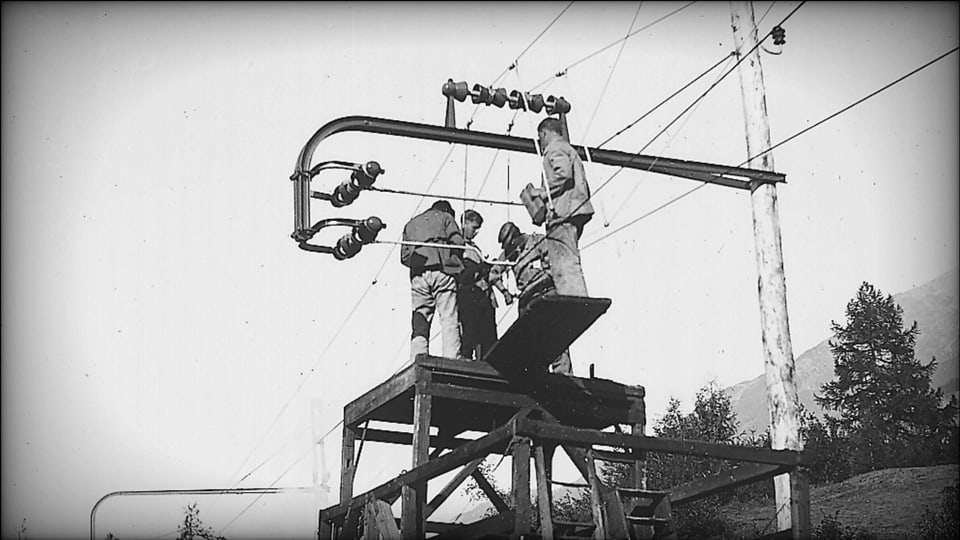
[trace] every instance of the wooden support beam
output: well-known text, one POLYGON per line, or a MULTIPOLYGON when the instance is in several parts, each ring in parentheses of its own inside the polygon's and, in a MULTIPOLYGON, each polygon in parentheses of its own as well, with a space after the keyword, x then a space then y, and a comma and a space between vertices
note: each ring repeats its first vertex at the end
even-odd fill
POLYGON ((590 485, 591 503, 591 507, 595 524, 594 535, 595 540, 607 540, 607 532, 606 521, 604 513, 604 504, 602 498, 603 487, 597 474, 595 464, 593 457, 592 450, 587 450, 586 456, 588 476, 587 480, 590 485))
POLYGON ((722 471, 714 475, 688 482, 671 488, 670 493, 672 504, 675 507, 698 500, 727 489, 773 477, 786 472, 789 468, 784 466, 765 464, 747 464, 730 469, 722 471))
MULTIPOLYGON (((429 382, 430 375, 428 371, 417 368, 417 376, 416 391, 414 396, 412 462, 412 468, 416 469, 429 462, 429 449, 431 409, 432 400, 431 396, 423 391, 423 384, 429 382)), ((425 534, 425 517, 424 513, 427 494, 427 479, 404 485, 402 491, 401 527, 404 540, 418 540, 423 538, 425 534)))
POLYGON ((401 540, 401 534, 393 515, 390 505, 385 501, 373 499, 366 504, 366 512, 365 533, 364 538, 378 540, 401 540))
POLYGON ((415 384, 417 375, 415 366, 411 366, 386 381, 345 406, 344 411, 344 423, 348 425, 354 425, 366 420, 369 415, 378 408, 384 405, 410 389, 415 384))
POLYGON ((790 473, 791 489, 790 493, 791 497, 791 522, 792 536, 793 540, 810 540, 811 534, 809 488, 809 482, 808 471, 802 467, 794 470, 790 473))
MULTIPOLYGON (((410 445, 412 444, 413 437, 411 433, 398 431, 375 429, 367 429, 366 436, 366 442, 375 442, 391 444, 410 445)), ((472 441, 471 439, 459 438, 449 438, 437 436, 430 436, 430 447, 436 450, 453 449, 472 441)))
POLYGON ((547 474, 545 460, 545 454, 543 446, 538 444, 534 449, 534 459, 536 471, 537 493, 537 498, 540 517, 540 533, 542 540, 554 540, 554 536, 552 518, 552 508, 550 492, 550 480, 547 474))
POLYGON ((592 445, 601 445, 627 448, 652 452, 658 452, 759 463, 793 466, 801 465, 801 453, 789 450, 776 450, 744 447, 733 445, 700 441, 670 439, 655 437, 643 437, 604 432, 596 430, 569 427, 556 424, 520 418, 517 425, 518 433, 537 439, 542 439, 562 443, 565 449, 569 446, 578 447, 588 447, 592 445))
POLYGON ((462 484, 464 480, 472 475, 485 458, 481 457, 474 460, 463 467, 434 497, 428 504, 424 512, 425 518, 429 518, 446 499, 462 484))
POLYGON ((514 439, 512 453, 512 494, 515 506, 515 525, 512 537, 519 538, 532 532, 532 516, 530 500, 530 474, 531 442, 529 438, 520 437, 514 439))
POLYGON ((477 469, 471 475, 481 490, 500 513, 504 513, 510 510, 508 505, 481 471, 477 469))
MULTIPOLYGON (((637 460, 633 462, 631 469, 632 483, 632 487, 646 489, 647 487, 647 473, 646 452, 636 452, 637 460)), ((631 426, 631 435, 638 437, 645 436, 645 423, 636 423, 631 426)))
POLYGON ((356 470, 355 455, 355 447, 356 431, 345 422, 342 431, 340 498, 341 502, 349 501, 353 496, 353 487, 356 470))
POLYGON ((492 431, 485 436, 464 445, 447 454, 403 474, 367 492, 341 504, 324 510, 324 514, 328 520, 338 520, 345 514, 348 508, 363 504, 368 496, 380 499, 385 499, 400 490, 403 486, 423 482, 452 470, 488 453, 492 449, 504 446, 516 431, 516 419, 492 431))

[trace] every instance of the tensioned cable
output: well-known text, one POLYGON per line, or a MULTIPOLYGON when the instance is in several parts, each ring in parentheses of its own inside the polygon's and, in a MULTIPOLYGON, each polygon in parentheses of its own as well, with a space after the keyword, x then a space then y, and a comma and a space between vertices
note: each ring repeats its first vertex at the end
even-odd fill
POLYGON ((605 145, 637 124, 672 99, 691 86, 730 58, 736 55, 736 51, 731 51, 728 55, 723 57, 695 78, 690 81, 660 102, 651 109, 626 126, 609 137, 598 145, 597 148, 601 148, 605 145))
MULTIPOLYGON (((384 259, 371 282, 358 299, 340 326, 311 367, 310 372, 306 375, 276 416, 248 456, 243 461, 235 473, 230 476, 235 477, 263 442, 270 431, 285 411, 292 401, 294 396, 300 391, 310 374, 314 372, 316 367, 324 357, 363 301, 377 282, 380 275, 396 248, 394 244, 384 259)), ((426 191, 429 191, 440 175, 456 145, 451 144, 448 152, 428 186, 426 191)), ((419 202, 413 213, 419 209, 419 202)))
MULTIPOLYGON (((585 141, 590 129, 591 128, 610 83, 613 75, 621 57, 627 41, 626 36, 622 41, 619 49, 607 77, 590 118, 584 131, 582 140, 585 141)), ((632 31, 640 12, 643 2, 638 2, 637 10, 626 33, 628 37, 632 31)))
MULTIPOLYGON (((268 489, 273 487, 295 466, 311 451, 313 450, 313 445, 312 445, 303 453, 268 486, 268 489)), ((265 493, 261 493, 250 503, 225 525, 219 529, 220 534, 224 531, 262 498, 265 493)))
MULTIPOLYGON (((501 152, 501 149, 497 148, 484 177, 474 199, 478 202, 491 202, 480 199, 479 198, 490 176, 497 159, 501 152)), ((506 130, 505 135, 509 136, 510 135, 519 111, 519 109, 514 112, 506 130)), ((514 205, 518 205, 521 203, 507 203, 514 205)), ((476 205, 475 204, 470 207, 475 209, 476 205)))
POLYGON ((759 26, 770 11, 777 2, 778 1, 774 0, 767 9, 758 21, 756 22, 754 26, 759 26))
MULTIPOLYGON (((626 196, 621 198, 621 201, 617 209, 611 215, 607 221, 605 221, 605 226, 609 225, 609 221, 613 221, 626 206, 626 205, 639 188, 641 185, 641 181, 636 181, 630 191, 626 196)), ((687 116, 677 129, 677 133, 683 130, 684 127, 696 111, 696 106, 691 112, 691 114, 687 116)), ((672 138, 668 140, 668 141, 664 148, 664 149, 669 148, 672 138)))
POLYGON ((697 2, 694 0, 667 14, 660 18, 655 20, 647 25, 636 30, 624 37, 598 50, 558 71, 557 73, 541 82, 530 89, 532 91, 536 90, 551 80, 558 77, 565 75, 569 70, 601 53, 623 41, 637 34, 682 11, 697 2))
MULTIPOLYGON (((879 89, 821 120, 761 152, 749 158, 735 167, 740 167, 759 157, 808 132, 814 128, 830 120, 886 90, 898 83, 939 61, 951 54, 958 51, 960 47, 956 47, 879 89)), ((584 246, 585 249, 632 225, 701 188, 709 184, 703 183, 674 198, 653 210, 642 215, 584 246)))

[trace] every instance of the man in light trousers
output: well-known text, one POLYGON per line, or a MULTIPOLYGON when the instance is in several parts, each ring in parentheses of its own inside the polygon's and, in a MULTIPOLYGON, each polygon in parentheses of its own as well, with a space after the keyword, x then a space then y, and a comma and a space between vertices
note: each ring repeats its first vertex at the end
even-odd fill
MULTIPOLYGON (((460 356, 461 339, 457 297, 457 277, 463 269, 461 249, 403 245, 401 249, 401 263, 410 269, 412 309, 411 359, 415 360, 419 354, 429 354, 429 341, 430 327, 435 313, 439 315, 442 335, 442 356, 456 359, 460 356)), ((427 210, 411 219, 404 227, 403 241, 446 244, 464 246, 464 238, 455 218, 455 213, 448 201, 442 200, 436 202, 427 210)))

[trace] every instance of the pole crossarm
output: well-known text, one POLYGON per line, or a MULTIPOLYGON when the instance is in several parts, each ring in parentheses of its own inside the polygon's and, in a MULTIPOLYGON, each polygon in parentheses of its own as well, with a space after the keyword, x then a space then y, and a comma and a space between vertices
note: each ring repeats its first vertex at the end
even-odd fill
POLYGON ((562 425, 523 418, 517 418, 517 434, 529 436, 535 440, 556 442, 571 446, 588 447, 595 445, 618 447, 651 452, 659 452, 738 461, 794 467, 802 465, 802 455, 799 451, 743 447, 726 444, 701 441, 672 439, 612 433, 589 429, 567 427, 562 425))
MULTIPOLYGON (((537 154, 536 142, 532 139, 368 116, 349 116, 336 119, 326 124, 316 131, 300 152, 295 172, 289 177, 294 183, 294 207, 295 230, 293 237, 297 239, 303 249, 310 250, 306 241, 311 228, 309 207, 311 196, 310 181, 314 173, 311 164, 314 153, 321 141, 335 134, 346 132, 363 132, 483 147, 530 154, 537 154)), ((582 158, 597 163, 700 181, 740 189, 750 190, 753 183, 781 183, 787 181, 784 174, 768 171, 631 153, 622 151, 574 146, 582 158)))

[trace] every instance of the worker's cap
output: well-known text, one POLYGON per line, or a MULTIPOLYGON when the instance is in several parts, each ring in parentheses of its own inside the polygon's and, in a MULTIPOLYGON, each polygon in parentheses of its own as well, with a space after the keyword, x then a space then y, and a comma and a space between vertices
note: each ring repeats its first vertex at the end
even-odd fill
POLYGON ((498 240, 501 246, 505 246, 512 239, 521 233, 519 229, 513 222, 507 221, 501 227, 498 236, 498 240))

